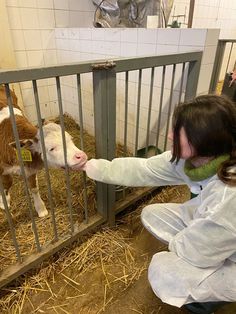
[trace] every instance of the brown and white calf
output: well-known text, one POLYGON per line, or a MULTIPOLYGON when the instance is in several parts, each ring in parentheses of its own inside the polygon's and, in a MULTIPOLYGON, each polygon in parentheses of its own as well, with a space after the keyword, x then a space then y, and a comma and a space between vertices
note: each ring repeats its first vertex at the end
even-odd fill
MULTIPOLYGON (((37 181, 37 172, 42 169, 44 164, 43 161, 41 141, 38 128, 30 123, 17 104, 17 98, 14 92, 11 90, 11 97, 14 109, 14 113, 21 146, 25 148, 30 155, 31 161, 23 161, 25 172, 31 193, 34 201, 34 205, 39 217, 47 216, 48 212, 40 196, 37 181)), ((11 122, 9 109, 5 93, 5 87, 1 86, 0 89, 0 174, 8 204, 10 204, 10 199, 9 190, 12 185, 12 174, 22 174, 16 152, 15 143, 11 122)), ((61 127, 57 124, 51 122, 43 125, 43 130, 48 166, 52 168, 64 168, 65 166, 64 152, 61 131, 61 127)), ((86 154, 77 148, 74 144, 70 135, 65 131, 67 154, 67 165, 72 169, 79 169, 86 163, 87 159, 86 154)), ((2 197, 0 197, 0 207, 4 208, 2 197)))

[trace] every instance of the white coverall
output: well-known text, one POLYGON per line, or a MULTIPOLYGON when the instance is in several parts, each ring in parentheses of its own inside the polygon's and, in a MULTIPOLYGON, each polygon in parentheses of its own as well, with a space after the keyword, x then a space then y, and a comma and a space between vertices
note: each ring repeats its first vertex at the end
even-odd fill
POLYGON ((117 158, 112 161, 100 159, 92 159, 87 162, 86 173, 92 179, 106 183, 128 186, 158 186, 187 184, 195 194, 198 190, 199 195, 183 204, 175 204, 171 203, 150 205, 144 208, 141 217, 144 226, 157 238, 169 243, 169 251, 156 253, 151 260, 148 272, 148 277, 154 293, 164 302, 179 307, 185 304, 193 302, 224 301, 232 302, 236 300, 236 188, 228 186, 221 182, 216 175, 200 182, 193 182, 183 172, 184 160, 180 160, 177 165, 170 162, 171 152, 164 153, 147 159, 131 157, 123 158, 117 158))

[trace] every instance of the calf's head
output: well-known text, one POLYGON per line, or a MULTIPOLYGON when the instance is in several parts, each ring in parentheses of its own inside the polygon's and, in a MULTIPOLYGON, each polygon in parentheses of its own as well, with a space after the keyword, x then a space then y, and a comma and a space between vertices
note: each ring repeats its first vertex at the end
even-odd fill
MULTIPOLYGON (((54 168, 65 168, 65 163, 63 143, 61 127, 57 124, 52 122, 43 125, 44 141, 45 145, 47 161, 49 167, 54 168)), ((87 160, 87 155, 82 151, 77 148, 73 142, 70 134, 65 131, 66 152, 67 166, 75 170, 83 167, 87 160)), ((37 133, 36 138, 32 140, 24 140, 25 147, 34 152, 40 153, 43 160, 42 145, 40 137, 40 132, 38 129, 37 133)))

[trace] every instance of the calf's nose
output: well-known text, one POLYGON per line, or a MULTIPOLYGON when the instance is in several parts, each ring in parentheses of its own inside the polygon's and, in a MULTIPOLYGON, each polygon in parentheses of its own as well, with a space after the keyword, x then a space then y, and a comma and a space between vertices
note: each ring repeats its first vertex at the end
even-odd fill
POLYGON ((76 152, 75 154, 75 158, 79 160, 82 159, 87 159, 87 156, 84 152, 80 151, 82 152, 76 152))

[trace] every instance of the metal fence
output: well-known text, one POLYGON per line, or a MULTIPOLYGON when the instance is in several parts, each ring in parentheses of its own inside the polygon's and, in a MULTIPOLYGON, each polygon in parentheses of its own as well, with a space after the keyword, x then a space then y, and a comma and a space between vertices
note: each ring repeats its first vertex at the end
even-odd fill
MULTIPOLYGON (((96 212, 90 217, 88 213, 89 205, 86 191, 87 180, 82 173, 82 182, 85 193, 83 195, 83 205, 75 210, 83 212, 83 221, 79 222, 74 219, 74 210, 71 198, 70 172, 67 166, 65 170, 65 177, 67 196, 67 203, 69 224, 61 235, 58 231, 58 212, 54 205, 53 194, 45 151, 45 146, 43 138, 40 103, 38 95, 38 80, 52 78, 55 82, 57 91, 60 122, 62 129, 62 139, 65 130, 61 78, 72 74, 76 78, 77 106, 79 112, 80 142, 80 148, 84 150, 84 135, 83 122, 85 117, 83 111, 83 91, 81 85, 81 76, 86 73, 92 73, 92 82, 96 154, 95 158, 104 158, 110 160, 116 157, 116 148, 117 140, 116 131, 118 98, 117 93, 122 94, 124 114, 122 122, 122 137, 119 141, 123 148, 124 157, 128 154, 129 148, 128 128, 130 76, 136 70, 136 89, 135 120, 133 124, 134 133, 133 148, 133 155, 137 156, 140 149, 140 126, 141 122, 146 124, 144 139, 145 144, 143 157, 148 156, 148 149, 149 145, 159 147, 161 130, 163 134, 163 143, 162 150, 168 149, 167 136, 170 125, 171 114, 175 105, 182 100, 188 100, 194 97, 196 93, 201 61, 202 52, 196 52, 135 58, 86 62, 49 67, 2 71, 0 73, 0 84, 5 84, 7 92, 7 97, 11 115, 11 121, 18 152, 20 156, 20 143, 10 95, 9 84, 28 81, 32 82, 36 112, 45 163, 45 180, 47 184, 50 214, 47 220, 51 219, 52 234, 48 237, 46 242, 41 243, 38 234, 38 226, 41 222, 39 218, 35 216, 22 159, 19 160, 22 175, 22 179, 29 209, 29 219, 34 236, 32 242, 33 252, 22 254, 19 236, 16 231, 17 221, 12 217, 11 210, 8 206, 2 183, 0 187, 5 209, 5 219, 8 225, 8 232, 14 247, 16 258, 14 265, 9 265, 2 270, 0 276, 0 287, 4 286, 43 260, 69 244, 85 233, 104 223, 115 224, 115 215, 140 197, 147 190, 132 193, 116 203, 116 187, 96 182, 96 212), (146 115, 142 118, 142 94, 144 87, 148 90, 147 105, 145 109, 146 115), (156 116, 153 123, 151 124, 154 103, 159 104, 155 112, 156 116), (123 89, 118 91, 118 85, 119 75, 121 75, 123 89), (158 98, 153 96, 156 89, 159 88, 158 98), (164 101, 164 95, 167 91, 166 101, 164 101)), ((66 146, 65 139, 63 139, 64 154, 66 158, 66 146)), ((20 212, 26 208, 19 208, 20 212)))
MULTIPOLYGON (((223 39, 218 41, 218 43, 216 53, 215 60, 212 73, 211 81, 209 89, 209 93, 213 93, 218 90, 217 89, 217 85, 224 80, 226 73, 228 73, 234 70, 236 65, 236 40, 234 39, 223 39)), ((219 90, 221 90, 220 87, 219 90)))

